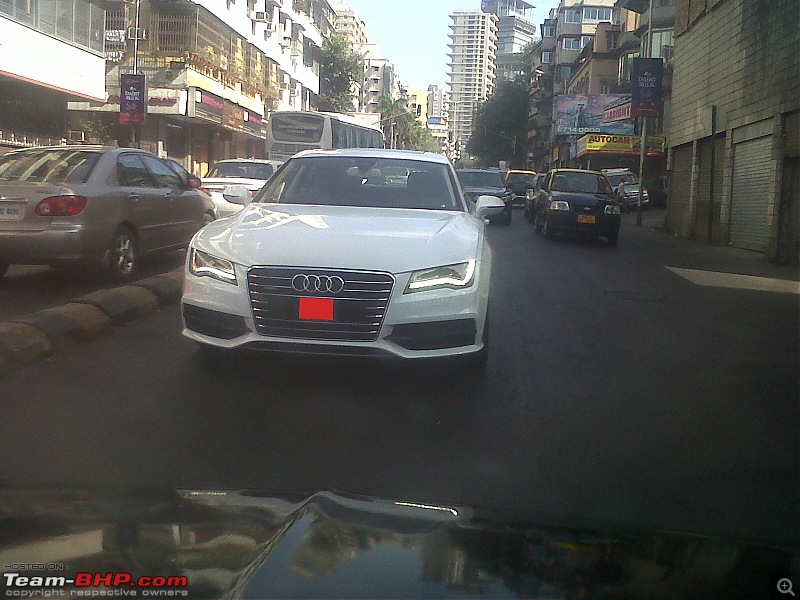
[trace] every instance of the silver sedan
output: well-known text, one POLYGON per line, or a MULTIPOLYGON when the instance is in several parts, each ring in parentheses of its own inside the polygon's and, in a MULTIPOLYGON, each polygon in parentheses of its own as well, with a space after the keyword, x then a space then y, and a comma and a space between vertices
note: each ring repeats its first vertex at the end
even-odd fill
POLYGON ((132 278, 141 255, 185 247, 196 231, 215 218, 216 210, 210 197, 197 189, 201 184, 199 179, 183 175, 151 153, 135 149, 94 146, 63 146, 20 150, 0 155, 0 277, 6 272, 10 264, 47 264, 55 266, 67 263, 91 263, 103 265, 114 279, 124 281, 132 278))

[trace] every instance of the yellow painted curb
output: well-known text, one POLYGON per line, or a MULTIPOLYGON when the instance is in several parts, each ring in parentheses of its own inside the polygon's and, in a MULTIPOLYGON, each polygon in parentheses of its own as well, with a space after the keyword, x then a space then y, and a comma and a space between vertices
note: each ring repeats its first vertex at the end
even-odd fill
POLYGON ((65 315, 80 324, 83 338, 88 339, 95 337, 111 329, 111 320, 101 311, 92 305, 76 303, 69 303, 64 305, 52 308, 51 310, 65 315))
POLYGON ((157 311, 159 305, 157 296, 150 291, 142 287, 130 286, 124 286, 111 291, 122 294, 136 304, 138 308, 140 316, 151 314, 157 311))
POLYGON ((33 326, 21 323, 0 323, 0 353, 8 360, 26 363, 34 361, 50 354, 51 348, 46 336, 33 326))

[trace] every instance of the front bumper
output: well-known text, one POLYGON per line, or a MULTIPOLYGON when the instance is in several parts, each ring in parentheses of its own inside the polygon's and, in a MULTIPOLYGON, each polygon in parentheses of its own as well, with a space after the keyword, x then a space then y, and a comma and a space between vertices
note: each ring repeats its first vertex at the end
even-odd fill
POLYGON ((271 336, 257 333, 247 285, 247 268, 236 265, 238 286, 228 284, 206 277, 197 277, 187 272, 185 277, 182 307, 184 322, 183 335, 192 340, 221 348, 248 348, 280 352, 326 355, 375 356, 392 356, 406 359, 429 358, 471 354, 483 348, 483 335, 488 297, 488 273, 477 273, 475 282, 466 290, 441 290, 403 294, 410 274, 395 275, 396 280, 377 339, 373 341, 343 341, 271 336))
POLYGON ((565 211, 556 211, 547 209, 546 218, 548 222, 548 229, 554 232, 560 232, 577 234, 598 235, 603 236, 617 234, 620 228, 621 220, 620 215, 599 214, 585 215, 595 217, 595 223, 582 223, 578 221, 578 216, 584 216, 585 214, 573 210, 565 211))

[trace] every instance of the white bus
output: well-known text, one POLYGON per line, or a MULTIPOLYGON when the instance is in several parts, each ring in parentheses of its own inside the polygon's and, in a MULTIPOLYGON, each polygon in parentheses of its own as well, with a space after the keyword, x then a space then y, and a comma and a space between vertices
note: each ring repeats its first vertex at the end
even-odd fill
POLYGON ((381 129, 366 124, 358 119, 339 113, 292 111, 280 111, 270 114, 267 127, 266 154, 267 159, 284 161, 300 151, 312 149, 362 148, 384 148, 384 138, 381 129))

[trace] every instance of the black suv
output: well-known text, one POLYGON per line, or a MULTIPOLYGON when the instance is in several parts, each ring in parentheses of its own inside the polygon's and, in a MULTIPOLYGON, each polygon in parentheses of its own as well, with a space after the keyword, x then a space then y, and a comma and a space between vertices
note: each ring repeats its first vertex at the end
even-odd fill
POLYGON ((512 213, 512 193, 507 189, 500 171, 495 171, 476 169, 458 169, 457 175, 471 204, 474 205, 480 195, 490 195, 499 197, 505 204, 505 209, 498 215, 489 219, 493 222, 497 222, 510 226, 512 213))
POLYGON ((602 173, 595 171, 568 169, 555 169, 548 172, 537 193, 534 211, 534 221, 536 230, 542 232, 547 239, 558 233, 569 233, 587 235, 596 238, 601 235, 606 238, 609 245, 617 245, 621 221, 619 204, 614 197, 610 183, 602 173))

